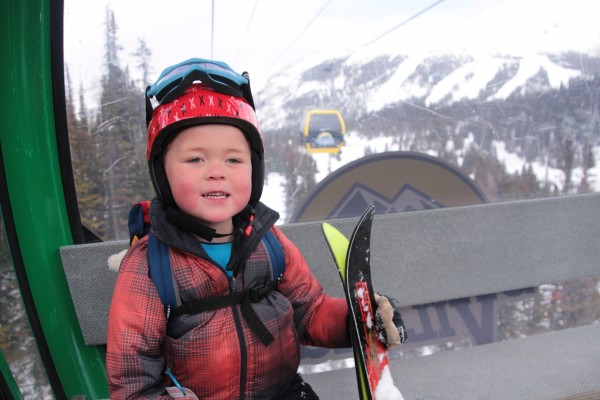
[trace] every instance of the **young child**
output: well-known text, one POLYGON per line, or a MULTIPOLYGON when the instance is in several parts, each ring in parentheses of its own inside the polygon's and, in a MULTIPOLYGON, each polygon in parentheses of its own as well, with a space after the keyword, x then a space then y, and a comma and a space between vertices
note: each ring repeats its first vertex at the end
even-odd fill
POLYGON ((169 255, 178 301, 183 304, 204 300, 209 304, 235 293, 244 293, 273 281, 271 262, 261 238, 271 230, 283 248, 286 266, 283 278, 249 306, 242 301, 197 313, 171 316, 168 321, 154 282, 149 278, 147 236, 132 246, 122 261, 113 297, 109 319, 106 365, 111 398, 171 398, 166 389, 179 384, 199 398, 220 399, 312 399, 318 397, 298 373, 300 343, 331 348, 350 346, 347 330, 348 311, 345 299, 327 296, 298 250, 275 225, 279 215, 259 201, 263 188, 264 163, 262 139, 255 114, 247 77, 236 74, 223 62, 193 59, 167 69, 147 93, 148 144, 147 153, 150 174, 157 196, 151 203, 150 216, 153 235, 169 246, 169 255))

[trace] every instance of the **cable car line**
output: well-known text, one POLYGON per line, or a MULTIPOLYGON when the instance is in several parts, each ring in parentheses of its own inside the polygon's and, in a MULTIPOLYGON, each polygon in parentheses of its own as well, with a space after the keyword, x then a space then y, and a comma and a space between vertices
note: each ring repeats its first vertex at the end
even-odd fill
POLYGON ((333 0, 329 0, 313 17, 306 25, 303 29, 290 43, 271 64, 271 65, 268 69, 269 72, 273 67, 283 56, 295 43, 308 29, 329 5, 333 0))
POLYGON ((385 32, 369 42, 363 45, 362 48, 366 47, 372 44, 409 22, 415 19, 433 8, 441 3, 446 0, 439 0, 425 8, 407 19, 403 21, 399 24, 385 32))
POLYGON ((212 0, 211 7, 211 44, 210 51, 211 59, 213 59, 214 49, 214 24, 215 26, 214 19, 214 9, 215 7, 214 0, 212 0))
POLYGON ((248 33, 252 24, 254 17, 258 4, 258 0, 255 0, 254 6, 244 33, 242 37, 243 37, 243 39, 241 43, 233 64, 236 65, 242 50, 244 47, 245 41, 248 33))

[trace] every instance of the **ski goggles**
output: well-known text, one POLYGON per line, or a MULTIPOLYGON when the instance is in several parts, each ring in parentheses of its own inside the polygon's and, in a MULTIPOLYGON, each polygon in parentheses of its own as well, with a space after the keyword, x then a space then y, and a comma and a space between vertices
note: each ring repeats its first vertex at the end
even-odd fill
POLYGON ((254 104, 249 84, 249 78, 247 72, 241 75, 235 72, 230 66, 223 62, 197 58, 193 58, 167 68, 160 75, 156 82, 150 86, 146 93, 148 99, 154 98, 158 104, 165 104, 171 102, 183 94, 187 88, 197 81, 199 81, 217 91, 226 94, 237 97, 243 97, 254 109, 254 104))

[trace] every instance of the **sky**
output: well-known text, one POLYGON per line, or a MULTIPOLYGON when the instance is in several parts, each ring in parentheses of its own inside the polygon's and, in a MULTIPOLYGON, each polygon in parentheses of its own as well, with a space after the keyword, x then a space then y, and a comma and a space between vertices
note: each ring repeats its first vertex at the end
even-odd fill
POLYGON ((268 84, 270 76, 301 63, 311 63, 341 54, 352 54, 359 57, 362 52, 390 52, 407 54, 424 51, 459 51, 525 53, 540 51, 570 49, 600 55, 600 0, 432 0, 428 1, 400 0, 307 0, 294 2, 277 0, 181 0, 172 3, 159 0, 110 0, 89 2, 85 1, 65 0, 65 60, 75 86, 90 90, 99 82, 104 51, 106 10, 113 10, 118 28, 117 37, 122 48, 121 59, 124 65, 130 65, 130 74, 137 74, 130 54, 137 48, 139 38, 143 38, 152 52, 153 81, 162 69, 191 57, 210 58, 224 61, 240 72, 249 71, 254 92, 268 84))

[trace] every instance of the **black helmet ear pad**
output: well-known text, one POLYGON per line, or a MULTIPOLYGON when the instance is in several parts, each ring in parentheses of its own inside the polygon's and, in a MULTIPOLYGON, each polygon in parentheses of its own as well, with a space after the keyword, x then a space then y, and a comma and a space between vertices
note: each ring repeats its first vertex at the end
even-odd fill
POLYGON ((252 189, 250 198, 249 203, 252 207, 256 206, 260 199, 263 191, 264 181, 264 170, 263 153, 251 149, 252 175, 252 189))
POLYGON ((153 157, 149 162, 150 177, 156 194, 163 204, 165 209, 169 206, 178 208, 173 197, 168 180, 167 178, 162 155, 158 155, 153 157))

